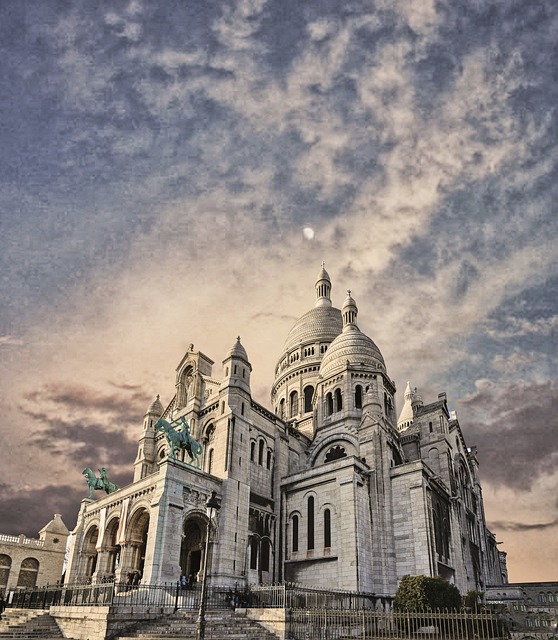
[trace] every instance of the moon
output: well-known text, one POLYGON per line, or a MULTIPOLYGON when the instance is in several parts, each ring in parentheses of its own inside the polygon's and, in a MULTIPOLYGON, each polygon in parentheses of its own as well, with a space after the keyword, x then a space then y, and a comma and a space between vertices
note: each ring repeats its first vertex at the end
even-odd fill
POLYGON ((309 226, 305 226, 303 229, 303 235, 304 239, 308 240, 312 240, 314 237, 314 232, 313 228, 309 226))

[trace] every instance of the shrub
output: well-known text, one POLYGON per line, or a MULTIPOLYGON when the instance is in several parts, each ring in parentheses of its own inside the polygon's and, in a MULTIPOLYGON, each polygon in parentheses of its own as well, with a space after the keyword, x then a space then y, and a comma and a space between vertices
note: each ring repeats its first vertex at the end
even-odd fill
POLYGON ((439 609, 450 610, 459 610, 462 605, 462 596, 456 587, 440 577, 414 576, 404 576, 401 581, 397 590, 394 602, 394 609, 400 611, 406 610, 413 611, 419 611, 439 609))
POLYGON ((477 612, 479 610, 482 599, 483 593, 475 590, 468 590, 463 599, 463 603, 465 607, 470 609, 474 612, 477 612))

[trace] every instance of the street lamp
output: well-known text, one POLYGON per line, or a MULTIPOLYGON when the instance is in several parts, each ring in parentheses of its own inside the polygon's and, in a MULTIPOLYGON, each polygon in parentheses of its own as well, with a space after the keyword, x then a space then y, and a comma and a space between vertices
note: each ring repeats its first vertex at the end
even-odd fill
POLYGON ((211 521, 213 514, 213 510, 218 511, 220 508, 220 504, 217 499, 216 493, 213 489, 209 498, 206 503, 206 507, 208 511, 208 517, 204 556, 204 560, 199 611, 198 618, 196 624, 196 640, 204 640, 206 620, 205 621, 206 598, 207 580, 208 562, 209 542, 211 530, 211 521))

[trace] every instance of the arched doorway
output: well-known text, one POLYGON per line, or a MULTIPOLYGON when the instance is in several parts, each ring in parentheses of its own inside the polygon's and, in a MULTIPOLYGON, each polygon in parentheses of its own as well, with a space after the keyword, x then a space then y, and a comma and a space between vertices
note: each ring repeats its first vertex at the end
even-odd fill
POLYGON ((90 580, 96 570, 97 560, 97 549, 96 549, 98 538, 99 530, 97 526, 92 526, 86 533, 82 549, 82 555, 84 558, 83 573, 84 577, 90 580))
POLYGON ((107 578, 114 578, 120 562, 120 546, 117 541, 120 519, 118 518, 113 518, 107 526, 103 547, 107 550, 108 554, 106 572, 107 570, 107 578))
POLYGON ((126 538, 127 538, 126 546, 130 548, 130 553, 126 563, 131 571, 135 571, 139 572, 140 579, 143 576, 144 572, 149 526, 149 512, 143 508, 132 514, 126 538))
POLYGON ((192 576, 196 579, 202 567, 202 551, 205 540, 205 535, 206 525, 199 517, 192 517, 187 519, 184 525, 184 532, 181 546, 180 563, 181 571, 182 575, 192 576))

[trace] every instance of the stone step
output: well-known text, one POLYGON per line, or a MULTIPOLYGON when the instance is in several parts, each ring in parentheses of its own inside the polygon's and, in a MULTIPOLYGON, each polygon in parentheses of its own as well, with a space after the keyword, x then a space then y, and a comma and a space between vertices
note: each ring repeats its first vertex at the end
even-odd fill
POLYGON ((37 610, 6 609, 0 621, 0 639, 9 638, 16 639, 35 639, 46 640, 64 638, 55 620, 51 617, 47 611, 37 610))
MULTIPOLYGON (((206 616, 205 640, 277 640, 277 635, 272 633, 256 622, 243 615, 238 615, 231 611, 226 612, 212 612, 206 616)), ((147 622, 133 632, 127 631, 118 636, 119 640, 165 640, 169 638, 176 640, 193 640, 196 636, 196 622, 197 616, 190 613, 177 612, 162 619, 147 622)))

